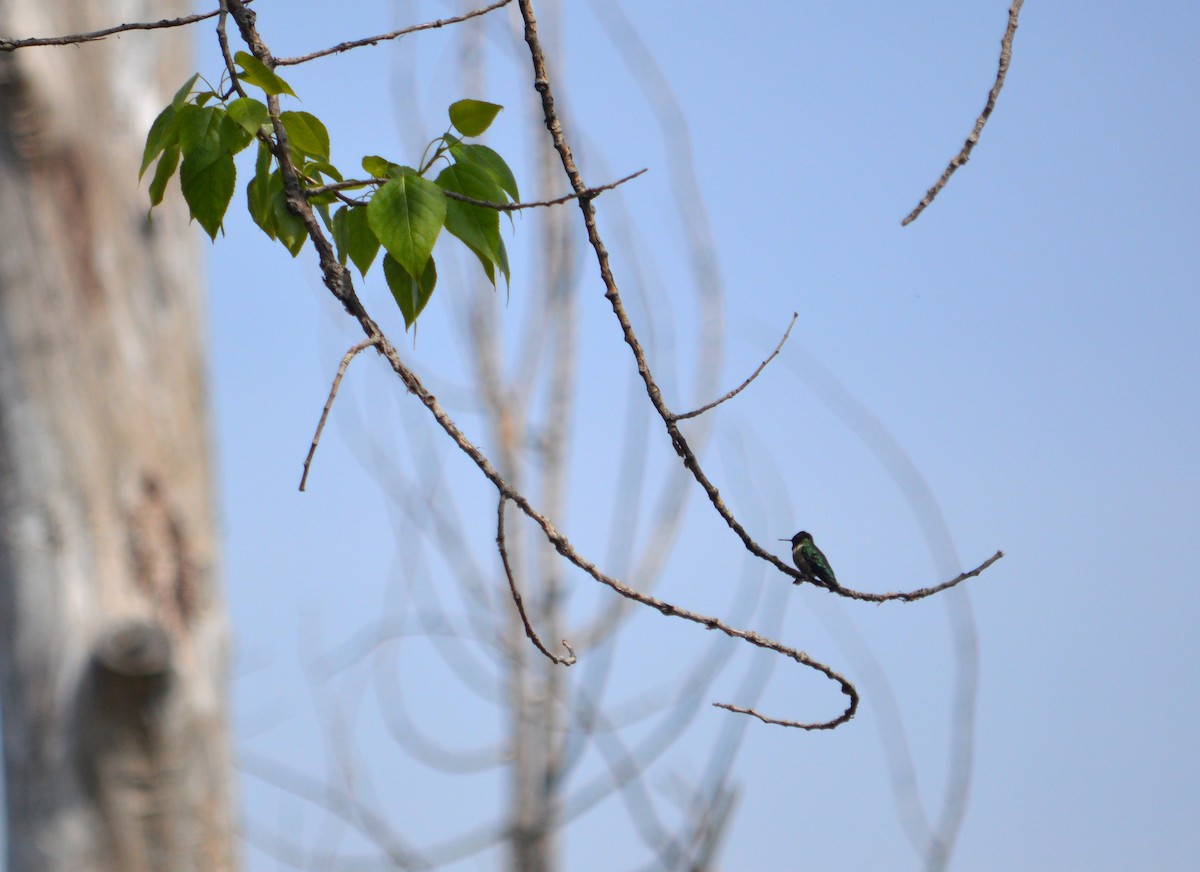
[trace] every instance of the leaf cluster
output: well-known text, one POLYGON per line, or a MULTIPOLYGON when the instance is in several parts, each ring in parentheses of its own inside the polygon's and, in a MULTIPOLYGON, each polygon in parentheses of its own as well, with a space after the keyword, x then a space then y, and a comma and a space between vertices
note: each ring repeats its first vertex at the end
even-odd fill
MULTIPOLYGON (((466 140, 484 134, 503 107, 471 98, 457 101, 448 108, 451 128, 428 144, 417 169, 373 154, 360 161, 369 179, 347 181, 330 160, 330 139, 326 127, 316 116, 304 111, 282 111, 274 118, 268 104, 249 96, 234 97, 236 90, 195 90, 199 74, 191 77, 156 118, 147 136, 139 176, 157 161, 149 189, 151 208, 161 203, 168 182, 178 169, 180 187, 192 216, 215 241, 233 195, 237 176, 233 157, 257 140, 255 171, 245 190, 250 217, 269 236, 296 257, 308 237, 304 221, 289 207, 279 157, 283 147, 275 124, 282 126, 291 159, 308 202, 332 236, 341 264, 352 263, 365 278, 382 247, 384 278, 409 328, 428 303, 438 279, 432 251, 443 227, 475 255, 493 288, 499 274, 510 281, 509 259, 500 231, 498 210, 479 203, 506 204, 519 201, 519 189, 509 166, 495 150, 466 140), (448 193, 471 199, 476 203, 450 197, 448 193)), ((285 80, 244 50, 235 56, 236 79, 271 96, 297 96, 285 80)))

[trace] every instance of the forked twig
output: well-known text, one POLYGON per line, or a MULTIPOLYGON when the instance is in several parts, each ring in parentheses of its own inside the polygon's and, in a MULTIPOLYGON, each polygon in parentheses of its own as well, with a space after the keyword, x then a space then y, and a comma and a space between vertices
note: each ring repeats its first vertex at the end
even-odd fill
POLYGON ((577 662, 576 655, 566 639, 561 640, 562 647, 569 653, 566 657, 554 654, 547 649, 534 630, 524 607, 521 595, 517 589, 507 553, 504 526, 504 510, 508 498, 502 492, 498 505, 497 533, 496 540, 510 590, 513 600, 523 624, 527 636, 538 650, 557 665, 570 666, 577 662))
POLYGON ((774 350, 743 383, 718 399, 693 411, 681 414, 676 414, 672 416, 675 421, 696 417, 728 400, 733 398, 750 384, 780 352, 790 333, 798 317, 798 313, 793 312, 793 317, 780 341, 774 350))
POLYGON ((309 450, 303 464, 303 471, 299 486, 301 492, 305 491, 308 474, 322 433, 341 382, 350 363, 355 356, 367 348, 373 346, 378 346, 383 339, 382 335, 377 334, 352 347, 343 357, 333 380, 330 391, 318 424, 309 450))
POLYGON ((1004 83, 1011 60, 1013 41, 1017 27, 1018 16, 1024 0, 1013 0, 1009 13, 1008 25, 1002 40, 1002 44, 997 75, 984 108, 976 122, 973 131, 967 138, 960 152, 952 159, 939 179, 918 204, 901 222, 902 226, 910 224, 929 206, 957 169, 968 161, 971 152, 977 143, 983 128, 994 109, 1000 91, 1004 83))
MULTIPOLYGON (((442 194, 451 199, 501 212, 508 212, 540 207, 550 207, 563 204, 580 198, 593 198, 604 192, 615 188, 647 172, 646 167, 612 182, 580 192, 574 192, 554 199, 511 203, 503 203, 478 199, 450 190, 442 189, 442 194)), ((337 192, 347 189, 358 188, 373 184, 378 185, 386 184, 390 179, 384 178, 373 178, 369 179, 352 179, 303 189, 304 196, 309 197, 329 192, 337 192)))
POLYGON ((502 203, 476 199, 456 192, 443 189, 443 194, 447 197, 467 203, 504 212, 513 211, 536 207, 550 207, 563 204, 576 199, 593 199, 601 193, 615 188, 647 172, 646 167, 612 182, 562 196, 555 199, 516 203, 502 203))

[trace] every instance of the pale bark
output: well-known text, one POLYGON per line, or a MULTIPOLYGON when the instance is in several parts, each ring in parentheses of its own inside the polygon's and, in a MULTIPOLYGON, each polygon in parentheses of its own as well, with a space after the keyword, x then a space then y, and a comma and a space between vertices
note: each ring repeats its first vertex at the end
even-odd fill
MULTIPOLYGON (((174 191, 148 222, 145 185, 136 186, 142 141, 152 119, 192 70, 186 32, 155 30, 77 47, 28 49, 0 57, 0 703, 3 715, 9 870, 223 871, 233 867, 225 687, 226 621, 215 559, 202 336, 204 317, 197 235, 174 191)), ((0 32, 14 37, 82 32, 122 21, 155 20, 189 11, 187 2, 65 0, 0 1, 0 32)))

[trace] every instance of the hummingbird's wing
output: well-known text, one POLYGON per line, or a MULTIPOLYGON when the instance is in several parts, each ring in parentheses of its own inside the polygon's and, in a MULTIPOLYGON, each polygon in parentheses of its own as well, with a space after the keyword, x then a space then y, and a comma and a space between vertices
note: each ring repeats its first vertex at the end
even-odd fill
POLYGON ((822 551, 813 543, 807 542, 802 545, 802 550, 816 577, 827 586, 834 587, 838 585, 835 574, 822 551))

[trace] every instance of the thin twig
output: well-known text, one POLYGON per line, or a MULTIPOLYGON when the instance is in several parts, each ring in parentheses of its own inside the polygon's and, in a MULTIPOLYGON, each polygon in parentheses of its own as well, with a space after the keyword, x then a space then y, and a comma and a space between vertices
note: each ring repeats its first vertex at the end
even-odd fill
POLYGON ((300 492, 305 491, 308 474, 324 427, 341 382, 350 363, 357 354, 369 347, 378 345, 383 336, 377 335, 361 342, 352 347, 343 357, 333 380, 330 391, 317 427, 309 450, 303 465, 303 472, 299 487, 300 492))
POLYGON ((568 653, 566 657, 553 654, 544 645, 533 628, 524 607, 521 595, 517 589, 507 553, 504 528, 504 511, 507 497, 502 494, 499 500, 496 541, 514 603, 521 619, 527 636, 538 650, 557 665, 572 666, 577 660, 572 648, 566 639, 561 640, 561 644, 568 653))
POLYGON ((973 131, 967 138, 960 152, 952 159, 939 179, 918 204, 901 222, 902 226, 910 224, 929 206, 957 169, 968 161, 971 152, 979 140, 983 128, 993 111, 1000 91, 1004 83, 1011 61, 1013 41, 1017 27, 1019 12, 1025 0, 1013 0, 1009 13, 1007 28, 1002 40, 998 71, 984 108, 976 122, 973 131))
POLYGON ((332 47, 300 56, 276 59, 277 66, 289 66, 307 62, 322 57, 398 38, 411 33, 425 30, 434 29, 462 22, 486 14, 509 4, 512 0, 500 0, 490 5, 455 17, 437 20, 370 37, 344 42, 332 47))
MULTIPOLYGON (((587 189, 580 193, 571 193, 554 199, 513 203, 503 203, 476 199, 453 191, 442 189, 442 193, 447 197, 466 203, 503 212, 508 212, 539 207, 550 207, 563 204, 575 199, 596 197, 601 193, 615 188, 645 173, 648 169, 644 168, 620 179, 603 185, 587 189)), ((372 185, 386 184, 391 179, 383 178, 373 178, 360 180, 354 179, 304 189, 305 197, 311 197, 319 194, 372 185)))
POLYGON ((696 417, 728 400, 733 398, 750 384, 780 352, 788 338, 799 314, 794 312, 793 317, 780 341, 774 350, 743 383, 720 398, 708 404, 690 412, 679 414, 673 416, 675 421, 696 417))
POLYGON ((78 44, 101 40, 110 35, 129 31, 162 29, 187 25, 219 15, 222 10, 218 9, 205 13, 195 14, 174 19, 164 19, 154 22, 125 23, 101 30, 85 33, 55 37, 19 39, 10 39, 0 38, 0 51, 11 52, 21 48, 37 46, 60 46, 78 44))
MULTIPOLYGON (((224 62, 231 81, 231 91, 235 91, 241 97, 248 97, 238 78, 234 60, 230 50, 227 36, 226 25, 228 11, 227 0, 220 0, 220 7, 217 28, 218 41, 224 62)), ((259 131, 259 137, 263 136, 259 131)))
POLYGON ((974 569, 967 571, 946 582, 934 586, 906 592, 896 592, 879 594, 856 591, 845 587, 839 587, 838 593, 849 598, 862 601, 879 603, 893 601, 911 602, 931 596, 956 586, 969 578, 976 577, 1004 556, 1003 550, 996 553, 984 561, 974 569))
POLYGON ((574 192, 551 200, 535 201, 516 203, 501 203, 476 199, 453 191, 443 190, 443 194, 447 197, 467 203, 504 212, 513 211, 537 207, 550 207, 563 204, 576 199, 593 199, 601 193, 615 188, 647 172, 647 167, 619 179, 601 186, 588 188, 580 192, 574 192))

